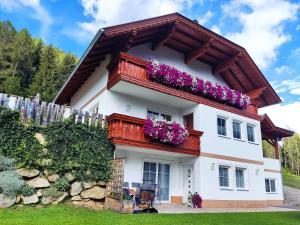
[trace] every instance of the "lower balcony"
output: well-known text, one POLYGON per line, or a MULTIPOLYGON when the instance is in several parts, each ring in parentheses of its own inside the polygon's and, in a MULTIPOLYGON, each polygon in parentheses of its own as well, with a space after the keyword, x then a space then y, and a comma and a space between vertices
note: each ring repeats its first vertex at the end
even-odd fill
POLYGON ((118 114, 112 114, 107 118, 109 129, 109 137, 112 142, 117 145, 123 145, 157 150, 170 152, 174 153, 191 155, 198 156, 200 155, 200 138, 203 132, 194 130, 189 130, 189 135, 187 140, 183 143, 179 145, 175 146, 170 145, 157 142, 152 140, 144 135, 144 119, 118 114))

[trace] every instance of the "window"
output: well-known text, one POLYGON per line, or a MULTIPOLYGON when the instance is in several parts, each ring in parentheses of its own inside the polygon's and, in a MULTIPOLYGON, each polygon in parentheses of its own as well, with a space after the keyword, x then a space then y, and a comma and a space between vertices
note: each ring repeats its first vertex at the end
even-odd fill
POLYGON ((219 183, 220 187, 229 187, 229 167, 223 166, 219 166, 219 183))
POLYGON ((171 121, 172 119, 172 117, 171 116, 164 113, 155 112, 150 110, 147 110, 147 118, 149 118, 155 120, 160 120, 171 121))
POLYGON ((275 179, 272 179, 268 178, 266 179, 265 180, 265 184, 266 192, 269 193, 275 193, 276 191, 275 179))
POLYGON ((247 125, 247 137, 249 142, 255 142, 254 127, 250 125, 247 125))
POLYGON ((236 121, 233 121, 233 137, 237 139, 241 139, 241 123, 236 121))
POLYGON ((239 188, 245 188, 245 169, 241 168, 237 168, 235 169, 236 181, 236 187, 239 188))
POLYGON ((224 118, 218 117, 217 120, 218 134, 221 135, 225 136, 227 135, 226 128, 226 119, 224 118))

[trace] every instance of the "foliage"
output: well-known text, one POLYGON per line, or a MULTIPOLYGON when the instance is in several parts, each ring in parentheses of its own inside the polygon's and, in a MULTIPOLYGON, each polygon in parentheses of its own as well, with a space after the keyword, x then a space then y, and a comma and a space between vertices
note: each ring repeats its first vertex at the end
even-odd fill
POLYGON ((77 59, 73 54, 66 53, 52 46, 46 46, 40 39, 32 38, 27 29, 21 29, 20 31, 16 31, 13 25, 8 21, 0 22, 0 92, 4 92, 8 94, 23 95, 26 97, 31 97, 36 95, 38 90, 42 96, 42 100, 51 100, 52 102, 54 96, 74 67, 77 59))
POLYGON ((102 129, 98 127, 90 127, 84 124, 75 124, 73 118, 60 123, 56 123, 47 127, 44 132, 47 138, 48 157, 51 158, 54 163, 48 166, 47 169, 56 173, 61 174, 73 171, 75 171, 75 176, 81 181, 108 181, 110 177, 112 169, 111 161, 113 156, 114 145, 109 141, 107 129, 102 129))
POLYGON ((67 178, 63 177, 61 178, 57 181, 56 181, 54 185, 57 190, 60 191, 65 191, 69 190, 70 186, 70 184, 67 178))
POLYGON ((286 138, 283 140, 283 144, 281 148, 281 159, 283 167, 287 169, 294 174, 300 176, 300 138, 299 134, 295 133, 292 137, 286 138))
POLYGON ((38 142, 34 137, 34 135, 38 129, 35 125, 27 125, 25 126, 19 123, 19 113, 8 109, 0 108, 0 155, 7 156, 5 157, 13 158, 18 166, 31 168, 35 167, 39 167, 36 159, 40 158, 42 153, 41 146, 38 142))
POLYGON ((4 172, 0 172, 0 189, 1 191, 4 195, 9 197, 16 196, 17 193, 20 193, 21 190, 24 185, 24 182, 18 174, 14 171, 2 171, 4 172))
POLYGON ((147 73, 150 80, 160 83, 164 85, 168 86, 182 90, 211 99, 240 108, 247 108, 250 104, 250 97, 247 95, 240 92, 215 83, 209 81, 205 81, 199 78, 178 70, 176 68, 169 66, 165 64, 160 64, 159 62, 151 60, 147 66, 147 73))
POLYGON ((188 196, 187 204, 189 207, 198 208, 202 208, 202 199, 198 193, 197 192, 193 193, 190 192, 188 196))
POLYGON ((188 137, 189 133, 188 132, 185 128, 181 127, 180 124, 176 123, 177 122, 159 121, 150 119, 146 119, 144 125, 144 131, 145 135, 150 137, 151 139, 170 144, 175 145, 177 145, 184 142, 188 137))
POLYGON ((30 186, 26 184, 25 184, 20 191, 21 195, 25 197, 29 196, 33 196, 31 195, 35 194, 35 188, 30 186))
POLYGON ((263 143, 263 156, 267 158, 273 158, 274 160, 275 156, 275 150, 273 146, 269 143, 267 141, 263 140, 262 145, 263 143))
POLYGON ((63 195, 63 192, 56 190, 56 188, 52 187, 48 188, 42 190, 42 195, 45 197, 51 197, 56 199, 63 195))
POLYGON ((237 212, 228 213, 210 213, 170 214, 144 214, 138 215, 122 214, 108 210, 102 210, 97 212, 88 209, 68 206, 69 205, 60 205, 56 206, 50 206, 45 208, 29 207, 24 207, 16 209, 0 209, 0 225, 51 225, 49 224, 65 225, 69 224, 76 225, 103 225, 101 224, 112 225, 116 224, 121 225, 143 224, 176 225, 192 225, 196 224, 207 225, 291 225, 299 224, 300 213, 299 211, 289 212, 245 212, 241 213, 237 212))
POLYGON ((22 167, 42 169, 46 169, 63 176, 67 172, 75 171, 75 176, 82 181, 108 181, 110 177, 112 169, 111 161, 113 156, 114 145, 108 140, 108 130, 97 127, 90 127, 84 124, 74 124, 74 117, 60 123, 55 123, 42 128, 31 124, 24 125, 19 122, 19 113, 8 109, 0 109, 0 155, 15 159, 17 167, 22 167), (47 146, 41 146, 34 136, 37 132, 43 133, 47 140, 47 146), (51 160, 52 164, 42 165, 40 162, 44 160, 51 160), (43 153, 43 148, 47 148, 47 153, 43 153))
POLYGON ((5 157, 0 155, 0 172, 4 171, 8 171, 15 170, 14 160, 10 158, 5 157))

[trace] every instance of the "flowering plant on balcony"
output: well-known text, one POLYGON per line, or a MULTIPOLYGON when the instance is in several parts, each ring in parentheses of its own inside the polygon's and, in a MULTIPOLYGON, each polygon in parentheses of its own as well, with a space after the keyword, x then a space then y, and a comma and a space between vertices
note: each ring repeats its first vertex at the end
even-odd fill
POLYGON ((250 97, 240 92, 226 87, 209 81, 205 81, 199 78, 178 70, 176 68, 169 66, 165 64, 161 64, 154 60, 150 60, 147 66, 147 72, 149 80, 157 82, 167 86, 182 90, 187 91, 191 93, 223 103, 228 104, 241 109, 246 108, 250 105, 250 97))
POLYGON ((146 119, 144 125, 144 134, 154 140, 161 142, 166 143, 173 145, 177 145, 182 143, 187 139, 189 134, 187 130, 177 123, 175 122, 161 121, 149 119, 146 119))

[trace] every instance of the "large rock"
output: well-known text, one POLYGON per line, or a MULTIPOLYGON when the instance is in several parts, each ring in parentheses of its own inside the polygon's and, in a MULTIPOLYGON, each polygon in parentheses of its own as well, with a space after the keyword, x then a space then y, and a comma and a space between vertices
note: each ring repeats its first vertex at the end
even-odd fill
POLYGON ((71 198, 71 201, 80 201, 81 199, 82 198, 78 195, 74 196, 71 198))
POLYGON ((73 196, 80 194, 83 189, 82 183, 80 182, 74 182, 71 186, 70 191, 70 195, 73 196))
POLYGON ((53 202, 52 204, 56 205, 65 200, 69 195, 67 192, 64 192, 64 194, 53 202))
POLYGON ((36 132, 35 137, 40 144, 42 145, 46 145, 47 143, 45 138, 43 134, 39 133, 37 133, 36 132))
POLYGON ((69 182, 71 182, 75 180, 77 178, 71 173, 66 173, 65 176, 69 182))
POLYGON ((6 208, 10 207, 15 204, 16 200, 16 197, 7 197, 3 195, 5 194, 0 194, 0 208, 6 208))
POLYGON ((95 186, 96 184, 96 182, 83 182, 83 185, 84 189, 89 189, 95 186))
POLYGON ((106 184, 104 181, 100 181, 96 183, 98 184, 96 185, 103 186, 103 187, 107 185, 106 184))
POLYGON ((98 200, 106 198, 105 197, 105 190, 107 189, 97 186, 96 186, 92 188, 84 191, 80 194, 82 198, 89 199, 94 199, 98 200))
POLYGON ((35 194, 31 196, 28 196, 24 197, 26 196, 21 196, 22 200, 23 200, 23 204, 26 205, 30 204, 34 204, 38 202, 38 196, 35 194))
POLYGON ((92 209, 96 210, 100 210, 103 209, 104 205, 103 207, 103 204, 92 200, 87 200, 89 201, 72 201, 72 203, 73 205, 83 207, 92 209))
POLYGON ((48 181, 52 183, 56 182, 59 178, 59 175, 55 174, 54 174, 47 176, 48 181))
POLYGON ((33 187, 36 188, 42 188, 49 187, 50 185, 49 181, 45 178, 38 177, 36 178, 35 178, 31 180, 27 181, 27 183, 28 185, 33 187))
POLYGON ((41 202, 42 205, 48 205, 54 202, 56 200, 52 197, 51 196, 47 197, 42 197, 41 202))
POLYGON ((39 170, 33 169, 19 168, 21 169, 17 169, 16 171, 20 176, 28 178, 32 178, 38 176, 40 172, 39 170))

